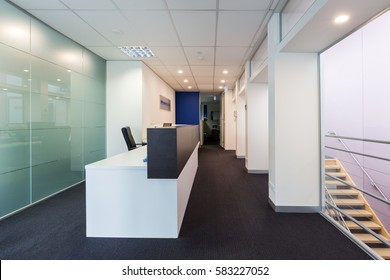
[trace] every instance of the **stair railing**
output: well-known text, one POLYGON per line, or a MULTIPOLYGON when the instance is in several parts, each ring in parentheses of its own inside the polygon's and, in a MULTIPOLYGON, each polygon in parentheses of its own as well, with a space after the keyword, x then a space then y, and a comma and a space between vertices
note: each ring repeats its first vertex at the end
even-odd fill
POLYGON ((390 205, 390 201, 383 198, 375 195, 365 190, 355 186, 356 185, 351 184, 348 182, 337 177, 331 175, 327 173, 325 173, 325 176, 337 181, 338 181, 343 184, 347 186, 357 190, 365 194, 374 198, 375 199, 385 203, 385 204, 390 205))
MULTIPOLYGON (((350 155, 370 181, 371 186, 372 186, 377 189, 377 190, 386 201, 390 201, 389 200, 380 188, 375 182, 365 169, 360 163, 354 155, 355 154, 361 154, 359 153, 352 152, 342 139, 346 139, 364 141, 376 143, 386 144, 390 144, 390 142, 386 141, 372 140, 355 138, 351 137, 346 137, 338 136, 335 132, 331 131, 327 132, 329 133, 326 137, 336 138, 344 147, 345 149, 350 155)), ((328 148, 334 149, 337 150, 341 150, 332 147, 326 146, 328 148)), ((387 160, 387 159, 372 156, 375 158, 387 160)), ((362 154, 360 155, 367 156, 363 154, 362 154)))
POLYGON ((345 216, 360 227, 368 233, 369 233, 377 239, 384 245, 390 248, 390 242, 363 224, 358 220, 354 218, 346 213, 341 209, 334 205, 328 202, 326 202, 329 206, 331 208, 340 213, 340 214, 345 216))
POLYGON ((329 194, 328 189, 329 188, 325 187, 325 198, 326 200, 325 207, 329 213, 333 213, 333 214, 332 218, 337 221, 349 232, 350 232, 350 230, 347 225, 342 214, 338 211, 336 210, 337 208, 336 204, 332 196, 329 194), (329 206, 334 206, 332 207, 329 206))

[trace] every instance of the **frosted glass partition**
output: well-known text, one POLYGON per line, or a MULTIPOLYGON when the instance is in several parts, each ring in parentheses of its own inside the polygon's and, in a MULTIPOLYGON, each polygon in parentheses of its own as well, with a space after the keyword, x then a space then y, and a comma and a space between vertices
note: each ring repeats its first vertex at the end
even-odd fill
POLYGON ((75 184, 85 179, 84 165, 105 158, 105 61, 79 45, 6 2, 0 1, 0 162, 0 218, 75 184), (6 33, 12 25, 14 33, 6 33))
MULTIPOLYGON (((325 183, 334 200, 334 187, 341 188, 330 176, 335 169, 328 166, 337 165, 347 176, 343 176, 344 180, 356 187, 361 193, 357 196, 343 196, 343 205, 339 202, 335 204, 345 210, 353 211, 364 208, 369 211, 372 218, 365 217, 365 219, 378 225, 376 231, 388 240, 390 236, 390 207, 388 203, 390 196, 390 113, 389 109, 390 99, 389 63, 390 59, 390 39, 388 29, 390 25, 390 10, 370 22, 321 54, 322 72, 323 116, 324 146, 324 154, 328 168, 324 168, 324 172, 328 173, 325 183), (354 199, 363 201, 362 206, 350 202, 354 199)), ((350 217, 343 217, 347 222, 350 217)), ((376 243, 374 249, 380 247, 376 243)), ((357 233, 352 228, 351 233, 357 233)), ((368 241, 367 246, 373 246, 368 241)), ((361 222, 361 217, 356 218, 361 222)))
POLYGON ((245 71, 240 78, 239 81, 239 93, 246 85, 246 79, 245 81, 246 76, 245 71))
POLYGON ((266 37, 255 54, 251 61, 251 75, 252 75, 259 71, 266 61, 268 57, 268 37, 266 37))
POLYGON ((288 34, 302 17, 315 1, 316 0, 295 0, 293 1, 289 1, 285 7, 284 8, 281 14, 281 33, 282 39, 288 34))

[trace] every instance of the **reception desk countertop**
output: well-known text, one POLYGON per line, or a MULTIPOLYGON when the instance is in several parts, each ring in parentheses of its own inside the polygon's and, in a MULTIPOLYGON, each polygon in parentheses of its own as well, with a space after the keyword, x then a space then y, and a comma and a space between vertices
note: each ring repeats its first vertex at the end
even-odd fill
POLYGON ((86 166, 86 170, 103 168, 102 169, 112 168, 119 169, 147 169, 147 163, 143 161, 147 156, 147 146, 143 146, 133 150, 116 155, 106 159, 95 162, 86 166))

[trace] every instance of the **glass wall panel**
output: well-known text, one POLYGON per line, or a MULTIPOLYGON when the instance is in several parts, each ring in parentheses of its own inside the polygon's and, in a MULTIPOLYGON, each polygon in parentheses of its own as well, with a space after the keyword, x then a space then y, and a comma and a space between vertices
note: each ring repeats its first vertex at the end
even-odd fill
POLYGON ((324 212, 337 222, 346 228, 355 236, 366 235, 363 242, 374 250, 386 247, 378 238, 390 239, 390 123, 390 112, 388 108, 390 103, 390 83, 388 77, 388 63, 390 59, 390 37, 388 31, 390 24, 390 11, 387 11, 327 50, 321 54, 322 72, 323 116, 323 124, 325 136, 324 142, 324 153, 325 159, 324 168, 325 178, 324 187, 326 208, 324 212), (375 224, 375 233, 365 230, 360 226, 368 223, 375 224))
POLYGON ((29 83, 29 55, 4 45, 0 44, 0 146, 0 216, 7 214, 27 205, 30 201, 30 139, 29 128, 30 106, 29 83))
POLYGON ((303 16, 315 1, 316 0, 295 0, 293 1, 289 1, 283 10, 281 16, 281 24, 282 38, 283 38, 290 32, 303 16))
POLYGON ((0 42, 26 52, 30 52, 30 17, 23 12, 15 8, 9 4, 4 1, 0 1, 0 42))
POLYGON ((82 72, 83 55, 81 46, 37 20, 33 19, 31 21, 31 51, 32 55, 36 56, 55 63, 73 71, 82 72))
POLYGON ((104 159, 105 153, 105 61, 79 45, 11 5, 2 1, 0 5, 0 153, 0 218, 84 180, 85 176, 85 164, 104 159), (15 40, 5 33, 9 26, 21 27, 26 33, 22 40, 15 40))

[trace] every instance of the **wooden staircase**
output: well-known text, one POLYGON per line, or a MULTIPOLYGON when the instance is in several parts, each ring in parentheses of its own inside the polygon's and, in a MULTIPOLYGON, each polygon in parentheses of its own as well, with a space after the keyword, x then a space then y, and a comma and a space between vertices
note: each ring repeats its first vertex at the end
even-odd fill
MULTIPOLYGON (((390 241, 390 235, 369 204, 361 192, 327 176, 325 176, 325 184, 329 193, 337 207, 341 209, 346 213, 385 239, 390 241)), ((344 216, 345 224, 352 234, 363 242, 379 255, 386 259, 390 259, 390 248, 385 245, 379 240, 356 223, 344 216)), ((353 181, 339 161, 336 159, 327 159, 325 162, 326 174, 336 177, 347 182, 352 185, 355 185, 353 181)), ((328 213, 331 217, 334 214, 328 213)))

